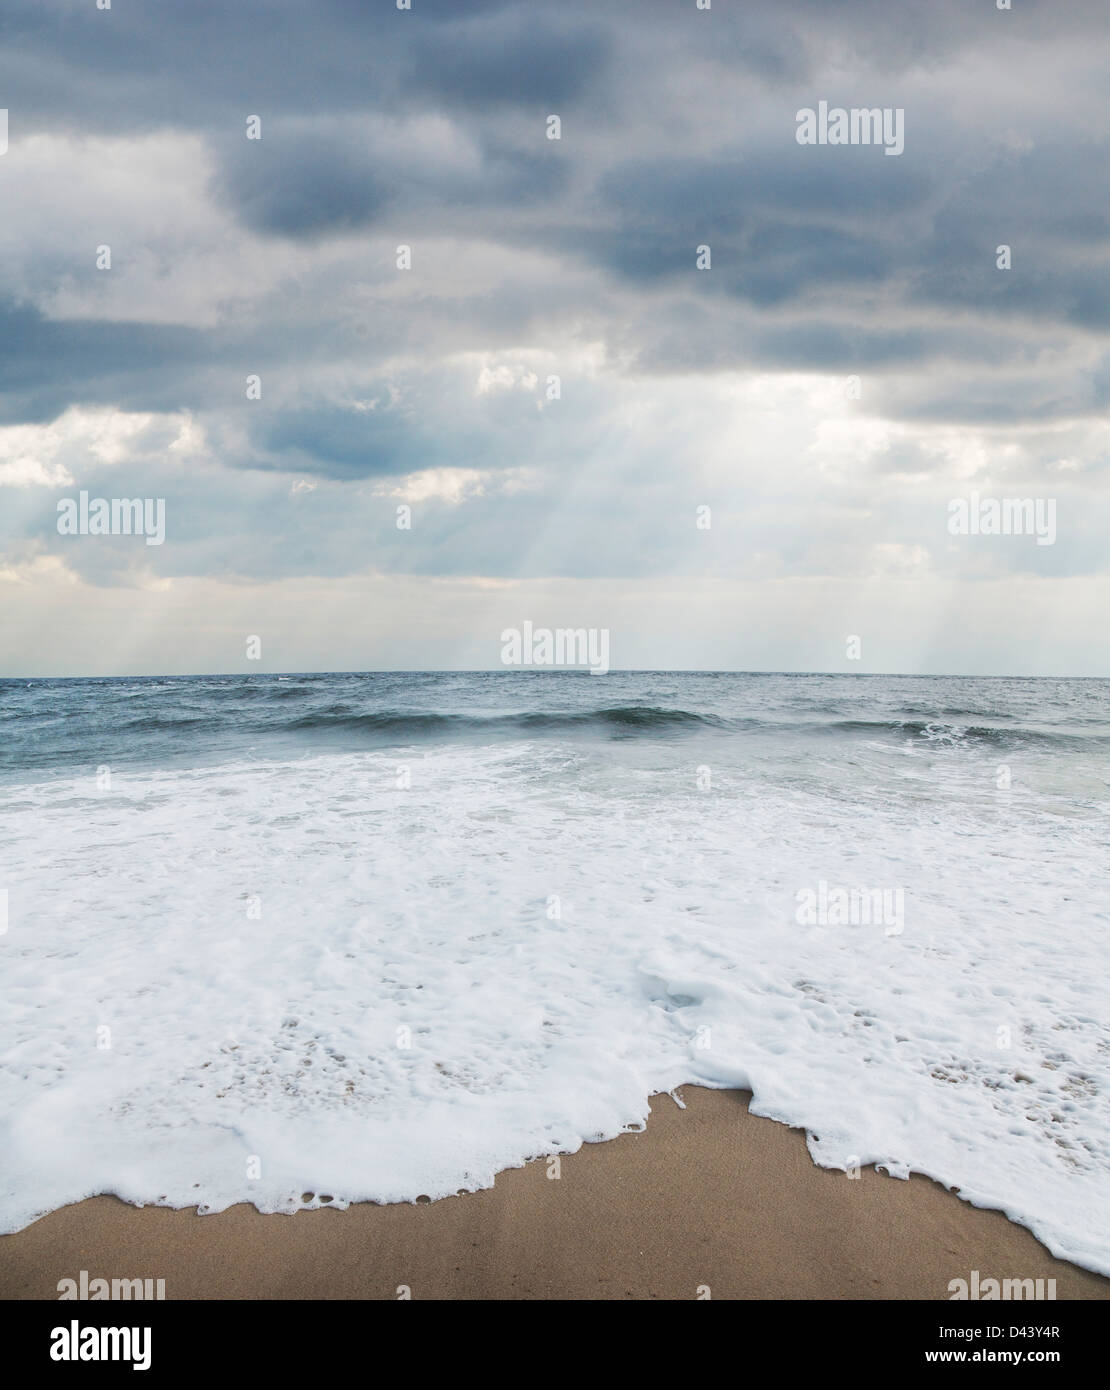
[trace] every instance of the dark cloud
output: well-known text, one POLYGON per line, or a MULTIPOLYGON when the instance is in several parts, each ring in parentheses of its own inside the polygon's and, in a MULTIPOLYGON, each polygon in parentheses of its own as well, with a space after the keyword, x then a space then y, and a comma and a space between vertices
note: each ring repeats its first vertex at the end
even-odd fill
POLYGON ((249 141, 244 137, 228 145, 223 167, 220 192, 235 205, 242 220, 252 231, 297 237, 308 237, 345 232, 370 225, 387 204, 390 195, 365 157, 324 134, 313 130, 291 134, 272 129, 268 121, 262 139, 249 141))
MULTIPOLYGON (((119 0, 105 13, 85 0, 7 0, 0 58, 0 89, 10 112, 11 154, 0 162, 0 194, 29 251, 0 271, 0 423, 49 422, 74 404, 196 414, 246 515, 260 486, 273 523, 238 562, 248 568, 353 565, 360 554, 355 521, 349 547, 333 545, 342 503, 323 503, 324 491, 444 468, 542 473, 536 492, 461 505, 429 501, 422 540, 400 538, 376 512, 375 554, 399 569, 597 573, 620 564, 648 573, 685 552, 668 534, 669 511, 548 530, 553 497, 619 461, 635 412, 619 395, 628 374, 709 376, 721 372, 866 374, 859 415, 917 425, 1025 426, 1101 417, 1110 402, 1107 159, 1101 88, 1110 47, 1103 3, 1024 0, 1010 13, 957 0, 905 7, 878 0, 717 3, 707 12, 669 0, 455 3, 272 0, 252 6, 205 0, 119 0), (794 113, 818 102, 905 107, 905 152, 798 145, 794 113), (103 155, 109 140, 130 152, 142 138, 207 175, 207 203, 197 209, 198 264, 186 266, 173 221, 149 191, 138 155, 103 155), (483 358, 516 354, 527 370, 566 378, 556 410, 543 409, 542 386, 476 391, 483 358), (73 170, 122 206, 118 237, 61 186, 49 160, 64 138, 73 170), (89 246, 110 233, 120 247, 113 279, 90 285, 89 246), (173 277, 180 322, 140 322, 173 277), (395 269, 397 244, 415 246, 413 271, 395 269), (263 401, 245 401, 245 377, 263 375, 263 401), (310 497, 289 498, 293 475, 319 484, 310 497), (995 268, 1000 243, 1013 247, 1013 270, 995 268), (563 139, 546 139, 547 115, 562 116, 563 139), (247 116, 262 117, 263 139, 246 140, 247 116), (700 244, 712 247, 712 271, 695 269, 700 244), (288 541, 312 517, 320 531, 288 541)), ((672 479, 681 431, 622 480, 628 498, 651 498, 652 477, 672 479)), ((176 515, 197 517, 189 564, 217 564, 224 533, 205 534, 200 507, 182 499, 176 515)), ((781 556, 805 570, 808 542, 777 519, 762 532, 781 556)), ((910 445, 885 456, 889 477, 918 459, 910 445)))
POLYGON ((556 197, 567 184, 567 170, 556 150, 517 147, 491 133, 481 133, 474 143, 473 160, 464 167, 454 167, 447 156, 430 151, 412 153, 401 142, 358 124, 335 121, 306 128, 268 119, 263 122, 261 139, 248 140, 244 131, 212 142, 220 163, 214 193, 253 232, 312 241, 378 226, 414 224, 421 230, 440 225, 457 225, 459 211, 529 206, 556 197))
POLYGON ((569 15, 569 22, 553 21, 556 9, 515 7, 486 18, 468 17, 430 31, 411 60, 411 86, 444 104, 483 111, 503 102, 547 112, 576 101, 605 73, 615 45, 614 34, 600 23, 569 15))
POLYGON ((72 404, 127 404, 138 410, 177 410, 184 404, 180 385, 186 373, 195 373, 206 359, 206 335, 187 327, 86 320, 49 320, 35 307, 0 301, 0 423, 41 422, 53 419, 72 404))
MULTIPOLYGON (((295 411, 268 411, 258 417, 252 436, 259 448, 259 455, 271 458, 280 467, 337 477, 360 478, 409 472, 425 467, 443 466, 448 441, 439 439, 412 419, 411 414, 384 406, 376 410, 319 406, 295 411)), ((250 462, 255 467, 258 455, 251 455, 250 462)))

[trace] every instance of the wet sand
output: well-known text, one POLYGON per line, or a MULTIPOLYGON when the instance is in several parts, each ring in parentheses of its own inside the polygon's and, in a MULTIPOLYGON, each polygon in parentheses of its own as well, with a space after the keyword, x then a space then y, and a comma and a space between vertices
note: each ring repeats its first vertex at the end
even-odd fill
POLYGON ((715 1299, 948 1299, 948 1281, 979 1271, 981 1278, 1055 1279, 1057 1299, 1110 1299, 1110 1281, 1053 1258, 1031 1234, 997 1212, 975 1209, 926 1177, 902 1181, 865 1169, 858 1180, 813 1165, 802 1133, 747 1113, 748 1093, 685 1088, 683 1111, 667 1095, 654 1098, 648 1128, 561 1157, 559 1178, 548 1177, 550 1159, 500 1174, 492 1189, 427 1204, 320 1209, 287 1215, 263 1215, 245 1204, 203 1218, 194 1211, 131 1207, 112 1197, 96 1197, 51 1214, 18 1233, 0 1238, 0 1298, 56 1298, 59 1279, 80 1277, 165 1279, 166 1299, 397 1299, 406 1288, 414 1299, 694 1299, 708 1295, 715 1299))

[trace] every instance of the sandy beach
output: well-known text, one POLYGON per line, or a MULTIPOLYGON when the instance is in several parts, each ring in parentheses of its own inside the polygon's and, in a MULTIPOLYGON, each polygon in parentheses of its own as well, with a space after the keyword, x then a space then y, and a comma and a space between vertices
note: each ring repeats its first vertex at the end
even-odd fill
POLYGON ((201 1218, 192 1210, 132 1207, 110 1196, 96 1197, 46 1216, 17 1234, 0 1237, 0 1298, 57 1298, 57 1281, 88 1271, 89 1277, 165 1279, 166 1299, 398 1298, 406 1288, 413 1299, 692 1299, 708 1295, 715 1299, 948 1299, 948 1281, 979 1271, 981 1278, 1055 1279, 1057 1299, 1110 1299, 1110 1281, 1056 1259, 1029 1233, 995 1211, 977 1210, 925 1177, 902 1181, 865 1169, 858 1180, 813 1165, 802 1133, 748 1113, 748 1093, 686 1087, 683 1111, 667 1095, 654 1098, 648 1128, 562 1157, 557 1180, 545 1159, 499 1175, 494 1188, 429 1204, 355 1207, 266 1216, 245 1204, 201 1218))

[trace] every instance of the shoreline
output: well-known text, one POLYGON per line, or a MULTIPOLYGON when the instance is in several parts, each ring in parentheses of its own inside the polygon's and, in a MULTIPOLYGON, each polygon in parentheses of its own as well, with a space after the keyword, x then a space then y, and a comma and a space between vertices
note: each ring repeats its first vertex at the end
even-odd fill
POLYGON ((750 1093, 685 1086, 683 1111, 665 1094, 654 1096, 648 1127, 559 1157, 559 1178, 549 1178, 551 1159, 499 1173, 493 1188, 423 1204, 356 1204, 344 1211, 322 1208, 289 1215, 264 1215, 246 1203, 200 1218, 194 1208, 133 1207, 112 1196, 93 1197, 44 1216, 19 1232, 0 1237, 0 1299, 56 1299, 62 1279, 164 1279, 166 1299, 398 1299, 406 1288, 413 1299, 692 1299, 706 1297, 732 1299, 949 1299, 951 1279, 1055 1279, 1057 1299, 1110 1299, 1110 1279, 1057 1259, 1028 1231, 997 1211, 973 1207, 931 1179, 916 1174, 906 1182, 864 1168, 858 1181, 812 1163, 802 1131, 748 1113, 750 1093))

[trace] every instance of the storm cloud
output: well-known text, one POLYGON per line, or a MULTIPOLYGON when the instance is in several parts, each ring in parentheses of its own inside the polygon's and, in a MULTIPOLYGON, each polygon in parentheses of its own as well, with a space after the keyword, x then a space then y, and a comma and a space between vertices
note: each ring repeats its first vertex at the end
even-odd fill
POLYGON ((1102 109, 1110 30, 1102 0, 897 6, 865 0, 696 5, 695 0, 413 1, 411 9, 343 0, 245 2, 7 0, 0 77, 10 140, 0 168, 0 578, 13 619, 45 576, 67 574, 73 597, 192 581, 241 585, 391 575, 472 582, 681 580, 712 604, 715 584, 830 580, 858 592, 895 574, 953 588, 1007 579, 1103 581, 1107 568, 1110 371, 1110 152, 1102 109), (167 498, 167 544, 141 554, 123 542, 68 544, 53 525, 57 501, 77 488, 167 498), (1061 531, 1054 547, 956 545, 944 526, 947 501, 968 491, 1058 498, 1061 531), (797 113, 820 104, 904 112, 904 151, 891 158, 874 145, 800 145, 797 113), (712 533, 695 531, 697 507, 713 509, 712 533))

